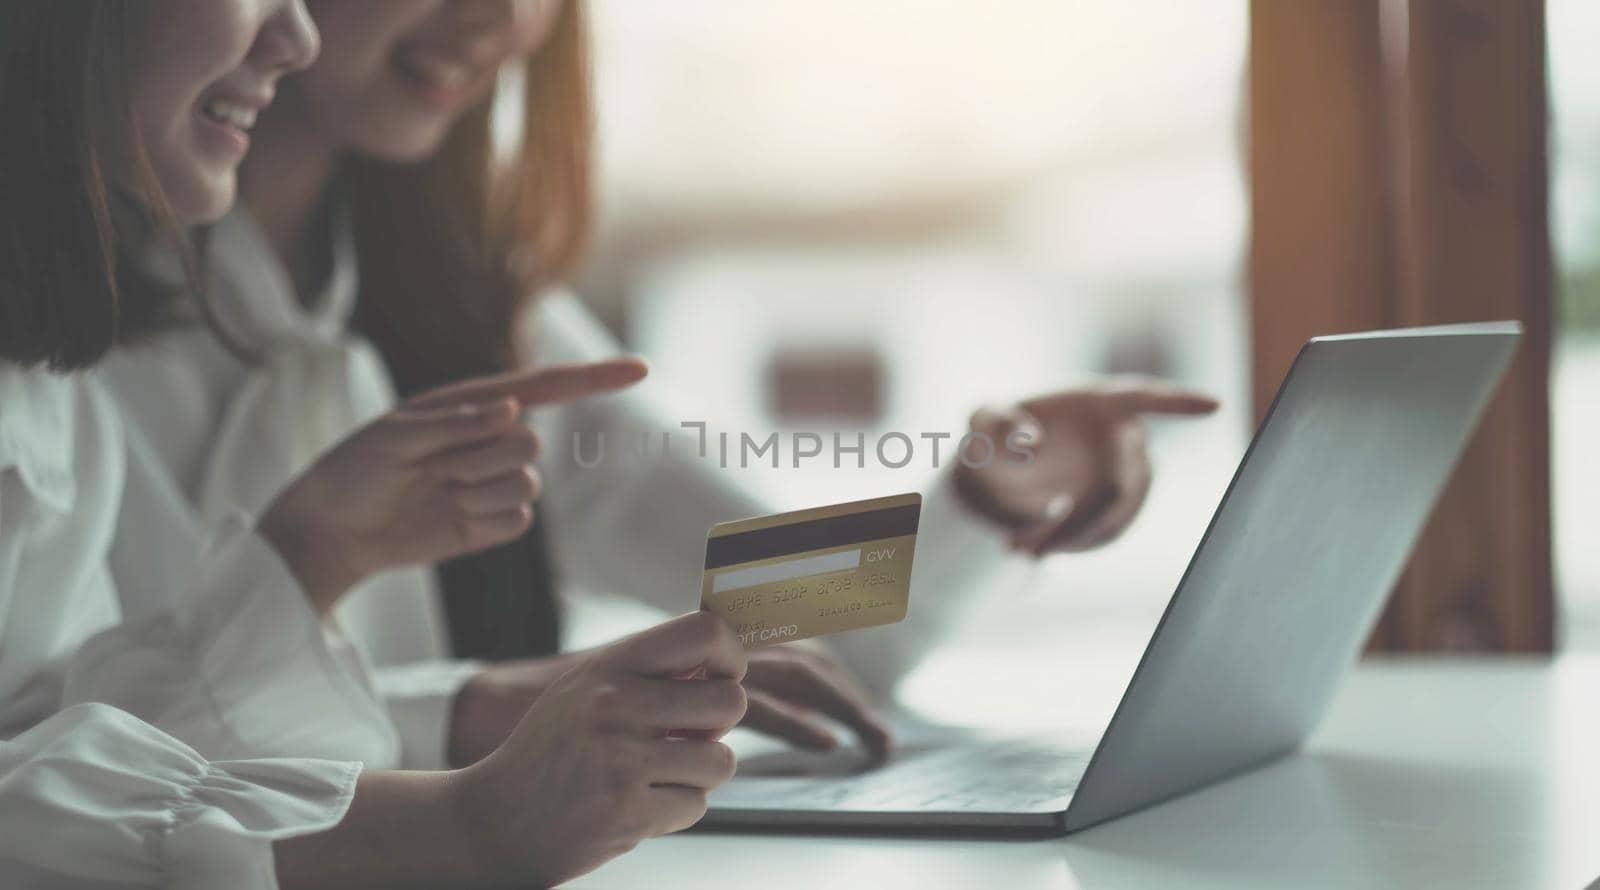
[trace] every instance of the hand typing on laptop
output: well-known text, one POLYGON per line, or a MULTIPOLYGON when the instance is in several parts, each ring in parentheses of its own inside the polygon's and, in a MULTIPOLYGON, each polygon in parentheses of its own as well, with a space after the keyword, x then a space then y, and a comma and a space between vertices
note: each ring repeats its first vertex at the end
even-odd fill
MULTIPOLYGON (((822 645, 805 642, 766 648, 749 653, 749 670, 744 680, 749 705, 742 726, 775 737, 805 750, 831 750, 840 743, 834 731, 822 718, 828 718, 858 735, 872 760, 881 759, 890 750, 891 732, 857 681, 822 645)), ((502 743, 519 723, 530 706, 566 672, 594 653, 594 649, 557 655, 490 664, 468 681, 455 698, 451 723, 450 761, 458 766, 473 763, 502 743)))
POLYGON ((839 744, 832 729, 819 719, 819 715, 834 720, 854 732, 875 762, 888 754, 893 743, 889 727, 857 680, 823 646, 811 640, 751 652, 745 682, 749 705, 742 726, 783 739, 798 747, 811 750, 831 750, 839 744))

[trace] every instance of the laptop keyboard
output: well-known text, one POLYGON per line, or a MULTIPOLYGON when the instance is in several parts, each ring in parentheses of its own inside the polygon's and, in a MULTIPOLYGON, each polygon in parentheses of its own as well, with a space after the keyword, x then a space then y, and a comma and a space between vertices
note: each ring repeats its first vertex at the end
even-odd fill
POLYGON ((712 806, 742 809, 783 809, 894 812, 1041 812, 1063 808, 1079 781, 1092 751, 1092 742, 1077 747, 1031 739, 979 741, 968 738, 962 742, 902 745, 885 765, 867 768, 858 759, 853 769, 841 769, 839 759, 813 758, 815 768, 809 772, 789 765, 803 758, 772 755, 741 764, 739 777, 712 795, 712 806))

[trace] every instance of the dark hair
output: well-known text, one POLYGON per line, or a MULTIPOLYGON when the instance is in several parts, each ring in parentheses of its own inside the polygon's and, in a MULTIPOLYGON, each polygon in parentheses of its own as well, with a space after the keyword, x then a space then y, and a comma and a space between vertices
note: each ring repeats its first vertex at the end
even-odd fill
POLYGON ((92 365, 122 337, 154 327, 171 302, 166 289, 141 273, 133 258, 159 232, 177 239, 177 228, 134 130, 126 86, 132 62, 127 36, 139 27, 140 5, 132 0, 51 0, 47 2, 7 3, 0 13, 0 119, 7 123, 0 135, 0 360, 65 370, 92 365), (113 167, 119 155, 132 166, 117 177, 113 167))
MULTIPOLYGON (((421 164, 401 165, 354 158, 346 171, 357 247, 360 285, 353 327, 377 346, 403 395, 472 375, 502 370, 519 362, 516 320, 532 298, 572 273, 585 247, 591 213, 591 162, 592 116, 585 18, 579 0, 567 0, 548 40, 523 66, 522 139, 509 166, 498 165, 491 127, 492 99, 458 121, 440 151, 421 164)), ((441 564, 438 572, 456 656, 494 658, 556 652, 560 631, 542 515, 520 540, 441 564)))
POLYGON ((573 0, 564 4, 546 42, 528 59, 523 70, 523 137, 508 165, 497 163, 491 125, 492 99, 466 114, 452 129, 440 151, 420 163, 398 164, 357 157, 348 161, 344 179, 350 194, 361 284, 353 326, 381 351, 402 394, 464 377, 506 369, 517 362, 516 319, 532 297, 573 272, 585 246, 591 214, 591 158, 592 116, 585 16, 580 2, 573 0))

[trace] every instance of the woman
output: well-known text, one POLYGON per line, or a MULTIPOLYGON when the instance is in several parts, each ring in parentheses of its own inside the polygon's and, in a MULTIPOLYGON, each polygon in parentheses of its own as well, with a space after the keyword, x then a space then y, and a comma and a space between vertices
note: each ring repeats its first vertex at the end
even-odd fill
POLYGON ((451 556, 520 535, 530 520, 532 440, 516 418, 524 403, 618 386, 641 375, 637 362, 471 381, 428 394, 363 426, 268 503, 257 525, 233 517, 165 610, 152 597, 142 617, 123 613, 108 563, 125 482, 141 471, 93 365, 116 341, 162 321, 167 292, 137 271, 150 244, 178 242, 178 227, 215 218, 230 205, 251 118, 270 102, 276 80, 315 56, 317 35, 298 0, 65 0, 0 9, 0 157, 6 200, 0 207, 0 740, 0 886, 300 887, 425 881, 456 886, 556 881, 590 868, 641 838, 693 822, 704 811, 704 793, 731 773, 731 752, 716 742, 663 740, 669 727, 715 735, 739 719, 744 656, 731 630, 710 616, 690 615, 596 653, 560 678, 502 747, 468 771, 406 774, 365 768, 353 758, 231 759, 253 749, 315 744, 352 752, 371 749, 374 737, 333 720, 362 695, 349 665, 327 646, 320 620, 349 587, 377 569, 451 556), (80 701, 74 690, 99 686, 136 693, 126 709, 80 701), (708 683, 663 679, 703 665, 708 683), (267 707, 292 700, 294 713, 267 707))
MULTIPOLYGON (((589 112, 581 4, 501 0, 312 3, 329 50, 314 67, 286 82, 283 101, 260 120, 256 149, 241 171, 243 206, 213 230, 217 324, 118 358, 116 380, 133 424, 147 433, 189 499, 207 514, 262 502, 316 450, 277 447, 263 434, 307 413, 354 419, 387 403, 390 375, 402 393, 529 362, 591 361, 616 354, 617 345, 580 303, 555 289, 576 263, 589 220, 589 112), (510 63, 526 85, 521 139, 504 164, 497 164, 489 116, 501 69, 510 63), (163 394, 177 384, 192 388, 202 409, 178 418, 163 394), (381 369, 367 356, 369 340, 383 357, 381 369)), ((1119 381, 974 415, 974 427, 1002 441, 1019 434, 1039 440, 1034 463, 956 470, 926 500, 911 617, 895 628, 849 634, 822 646, 774 646, 751 656, 746 724, 812 748, 836 743, 821 714, 843 722, 879 753, 890 740, 862 685, 882 694, 938 636, 975 580, 1010 545, 1036 553, 1096 546, 1115 536, 1136 512, 1150 480, 1140 417, 1145 412, 1203 413, 1215 407, 1209 398, 1156 385, 1119 381)), ((706 530, 714 522, 771 510, 707 462, 648 463, 581 473, 569 454, 546 464, 545 522, 515 547, 445 566, 441 579, 457 654, 515 654, 496 634, 518 633, 523 652, 553 648, 554 618, 544 547, 564 584, 631 595, 673 613, 694 602, 706 530), (521 616, 492 604, 533 604, 521 616)), ((408 763, 467 762, 497 744, 564 662, 556 657, 480 666, 437 659, 446 651, 433 609, 434 579, 416 572, 366 600, 386 607, 345 614, 346 624, 375 658, 408 763)), ((679 429, 659 393, 642 386, 622 395, 540 410, 534 425, 564 448, 576 431, 607 433, 612 442, 634 441, 641 432, 679 429)), ((331 441, 346 429, 331 420, 322 436, 331 441)))

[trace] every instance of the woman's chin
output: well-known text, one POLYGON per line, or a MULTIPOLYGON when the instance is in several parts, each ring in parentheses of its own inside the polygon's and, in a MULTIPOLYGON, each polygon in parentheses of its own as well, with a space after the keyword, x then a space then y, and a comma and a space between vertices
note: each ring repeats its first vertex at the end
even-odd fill
POLYGON ((194 177, 189 181, 180 184, 170 185, 162 184, 166 199, 179 224, 187 226, 213 222, 227 214, 235 202, 237 186, 235 171, 230 168, 227 172, 201 177, 194 177))
POLYGON ((423 162, 438 152, 442 145, 447 131, 441 131, 437 133, 413 133, 401 134, 389 139, 369 140, 365 144, 354 147, 359 153, 380 161, 401 164, 423 162))

